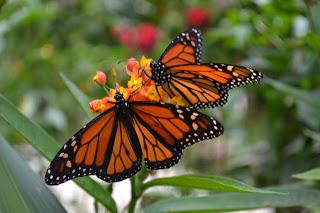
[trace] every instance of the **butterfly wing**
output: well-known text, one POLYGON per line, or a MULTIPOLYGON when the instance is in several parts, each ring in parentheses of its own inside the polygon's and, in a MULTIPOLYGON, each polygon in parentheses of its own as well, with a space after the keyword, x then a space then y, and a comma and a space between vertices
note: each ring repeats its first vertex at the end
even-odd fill
POLYGON ((190 29, 178 35, 170 44, 161 56, 159 62, 153 61, 151 63, 153 79, 157 86, 157 91, 164 90, 169 97, 182 96, 185 101, 187 106, 192 106, 196 108, 200 108, 222 106, 227 102, 228 96, 228 90, 238 86, 259 81, 263 77, 261 73, 250 68, 227 64, 201 64, 202 35, 198 29, 190 29))
POLYGON ((77 177, 92 175, 96 174, 99 178, 109 182, 119 181, 135 174, 141 167, 141 151, 134 148, 132 144, 134 140, 137 141, 131 129, 127 127, 117 114, 114 107, 113 107, 95 118, 76 133, 60 150, 52 161, 45 175, 45 182, 50 185, 56 185, 77 177))
POLYGON ((183 97, 188 106, 194 106, 195 108, 199 108, 221 106, 226 103, 228 96, 228 90, 246 84, 257 82, 263 77, 262 73, 246 67, 233 65, 217 64, 191 64, 187 65, 181 65, 172 67, 168 70, 171 80, 158 87, 162 87, 167 93, 171 97, 179 95, 183 97))
POLYGON ((159 60, 160 62, 168 67, 175 65, 191 64, 200 63, 201 61, 201 54, 203 41, 201 33, 199 30, 193 28, 184 32, 183 32, 176 37, 169 45, 166 49, 161 56, 159 60))
POLYGON ((170 167, 178 162, 182 154, 182 150, 186 147, 194 143, 207 139, 215 138, 223 133, 223 129, 222 125, 212 118, 206 115, 188 108, 176 106, 170 104, 147 102, 134 102, 132 105, 132 109, 134 113, 133 120, 133 127, 138 137, 143 156, 145 160, 146 167, 150 169, 161 169, 170 167))
POLYGON ((193 72, 186 72, 182 71, 176 73, 172 75, 170 81, 165 82, 162 86, 158 86, 157 85, 157 89, 160 90, 160 87, 164 90, 169 97, 179 96, 183 97, 186 106, 194 106, 195 108, 208 107, 222 106, 226 103, 228 98, 228 94, 227 90, 225 90, 223 86, 216 82, 198 75, 197 73, 193 72))
POLYGON ((140 148, 137 143, 138 139, 136 135, 133 130, 130 118, 124 119, 128 116, 123 116, 122 119, 118 119, 118 122, 115 128, 115 135, 112 141, 113 143, 110 147, 109 151, 106 157, 105 167, 99 171, 97 175, 99 178, 104 180, 108 182, 116 182, 130 177, 137 173, 141 168, 141 164, 142 154, 140 148))

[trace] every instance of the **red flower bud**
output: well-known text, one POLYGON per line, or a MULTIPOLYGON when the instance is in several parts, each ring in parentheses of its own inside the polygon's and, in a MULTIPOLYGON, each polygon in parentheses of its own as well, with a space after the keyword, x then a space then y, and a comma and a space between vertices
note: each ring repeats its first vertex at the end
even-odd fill
POLYGON ((143 23, 135 27, 125 23, 123 23, 112 27, 112 33, 115 38, 122 44, 127 46, 133 49, 142 51, 147 52, 152 50, 158 37, 159 31, 156 27, 151 24, 143 23))
POLYGON ((210 11, 206 9, 202 8, 194 8, 187 10, 185 13, 187 25, 190 27, 200 28, 208 26, 210 19, 212 15, 210 11))
POLYGON ((132 44, 133 40, 133 31, 131 26, 126 23, 122 23, 120 24, 112 27, 112 34, 121 44, 129 46, 132 44))
POLYGON ((145 52, 148 52, 152 50, 155 45, 156 41, 158 37, 159 32, 157 28, 150 24, 145 23, 138 26, 137 26, 135 30, 136 30, 137 41, 136 45, 137 49, 139 49, 145 52))

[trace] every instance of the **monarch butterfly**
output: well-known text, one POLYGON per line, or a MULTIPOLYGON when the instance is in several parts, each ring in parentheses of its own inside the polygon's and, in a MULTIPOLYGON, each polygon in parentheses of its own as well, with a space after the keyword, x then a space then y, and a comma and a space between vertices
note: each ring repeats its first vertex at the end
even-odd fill
POLYGON ((157 91, 160 97, 159 88, 160 87, 166 92, 169 97, 177 96, 182 96, 187 105, 198 108, 221 106, 226 103, 228 96, 228 90, 245 84, 257 82, 263 77, 262 73, 246 67, 228 64, 208 63, 201 63, 201 52, 203 41, 202 36, 199 30, 193 28, 178 35, 169 45, 165 50, 158 61, 151 61, 151 79, 155 82, 157 91))
POLYGON ((111 108, 99 115, 74 134, 56 155, 46 172, 45 177, 45 182, 50 185, 56 185, 77 177, 90 175, 94 175, 103 180, 109 182, 116 182, 131 177, 140 170, 142 158, 144 159, 146 167, 153 170, 168 168, 172 166, 178 162, 182 154, 182 150, 186 147, 194 143, 207 139, 215 138, 223 133, 223 128, 221 124, 214 119, 193 109, 177 106, 170 104, 154 102, 132 101, 129 100, 131 96, 125 101, 122 93, 116 91, 115 98, 116 101, 111 108))

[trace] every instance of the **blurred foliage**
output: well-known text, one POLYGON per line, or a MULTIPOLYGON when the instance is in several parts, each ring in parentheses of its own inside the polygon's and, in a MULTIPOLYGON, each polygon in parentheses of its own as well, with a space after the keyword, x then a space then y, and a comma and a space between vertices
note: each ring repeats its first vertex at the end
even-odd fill
MULTIPOLYGON (((47 130, 61 144, 89 118, 67 89, 59 74, 61 72, 75 83, 91 99, 100 97, 105 94, 91 83, 91 79, 98 68, 108 72, 115 66, 117 80, 125 82, 124 63, 129 57, 138 57, 143 54, 157 59, 171 39, 188 27, 184 11, 196 7, 207 8, 212 14, 208 25, 202 28, 204 39, 203 61, 239 64, 251 67, 263 72, 268 80, 256 85, 244 87, 231 92, 229 102, 221 109, 207 111, 223 123, 226 131, 215 143, 202 143, 187 150, 181 163, 174 168, 180 174, 186 170, 195 173, 214 175, 223 174, 259 186, 268 186, 293 182, 292 175, 320 166, 320 122, 319 103, 320 81, 320 5, 318 0, 231 0, 227 1, 221 0, 203 1, 195 0, 173 1, 136 0, 110 1, 84 1, 74 0, 68 1, 13 0, 0 2, 0 91, 26 115, 47 130), (150 23, 159 29, 159 37, 152 52, 143 52, 120 44, 117 38, 113 37, 112 29, 122 23, 136 26, 142 23, 150 23)), ((0 131, 10 142, 21 143, 21 139, 5 122, 1 122, 0 131)), ((187 194, 192 192, 182 190, 180 194, 187 194)), ((114 86, 114 78, 108 86, 114 86)))
POLYGON ((47 213, 59 212, 64 213, 66 211, 58 201, 54 195, 48 189, 40 177, 29 169, 26 162, 8 145, 7 140, 6 142, 0 134, 0 179, 4 196, 0 196, 0 208, 1 212, 8 212, 12 211, 14 206, 15 212, 49 212, 47 213))
POLYGON ((295 178, 310 180, 320 180, 320 168, 314 168, 316 169, 312 169, 305 172, 294 175, 295 178))

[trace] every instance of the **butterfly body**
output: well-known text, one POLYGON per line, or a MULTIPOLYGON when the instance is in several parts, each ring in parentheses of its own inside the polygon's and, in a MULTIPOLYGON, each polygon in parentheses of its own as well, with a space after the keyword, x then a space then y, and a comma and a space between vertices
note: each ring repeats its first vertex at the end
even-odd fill
POLYGON ((167 67, 160 62, 155 61, 151 61, 150 65, 152 73, 151 80, 153 80, 157 86, 160 85, 162 86, 164 84, 169 81, 170 81, 170 76, 167 71, 168 71, 167 67))
POLYGON ((222 125, 212 118, 195 110, 170 104, 153 102, 135 101, 125 100, 122 93, 117 92, 114 97, 116 101, 113 107, 102 113, 79 130, 76 134, 72 136, 56 155, 49 167, 46 173, 45 178, 46 183, 50 185, 56 185, 81 176, 95 175, 99 178, 108 182, 114 182, 123 180, 137 173, 141 168, 141 162, 143 158, 148 169, 162 169, 171 167, 178 162, 181 157, 184 148, 200 141, 217 137, 223 133, 223 129, 222 125))
POLYGON ((129 103, 128 101, 124 99, 123 94, 122 94, 118 92, 115 95, 116 104, 115 105, 116 109, 118 113, 116 114, 119 114, 119 111, 123 112, 124 114, 127 113, 127 110, 130 109, 129 103))

